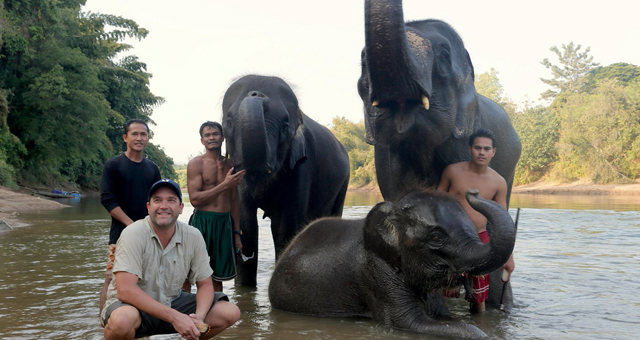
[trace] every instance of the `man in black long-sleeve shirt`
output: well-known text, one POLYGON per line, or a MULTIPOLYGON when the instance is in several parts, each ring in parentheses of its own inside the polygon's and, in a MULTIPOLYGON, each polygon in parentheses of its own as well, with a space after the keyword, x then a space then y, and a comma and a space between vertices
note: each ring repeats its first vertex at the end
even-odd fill
POLYGON ((105 283, 100 294, 100 313, 106 298, 106 290, 112 278, 112 272, 115 249, 115 245, 125 227, 134 222, 147 216, 148 212, 146 204, 150 188, 156 182, 162 178, 157 165, 143 156, 143 152, 149 140, 149 133, 147 124, 141 120, 129 120, 125 125, 125 131, 123 138, 127 146, 126 152, 110 159, 104 165, 101 180, 101 203, 112 217, 112 221, 110 230, 109 245, 105 283))

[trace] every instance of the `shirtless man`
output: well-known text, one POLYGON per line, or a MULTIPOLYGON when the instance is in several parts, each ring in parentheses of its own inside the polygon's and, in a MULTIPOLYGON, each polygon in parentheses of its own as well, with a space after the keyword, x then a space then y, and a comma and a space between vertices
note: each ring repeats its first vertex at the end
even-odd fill
MULTIPOLYGON (((468 203, 465 197, 466 191, 471 188, 478 189, 481 197, 493 200, 499 204, 506 210, 507 185, 505 179, 488 166, 496 151, 495 144, 496 140, 494 134, 489 130, 482 128, 469 137, 469 152, 471 156, 471 161, 452 164, 446 167, 442 175, 438 190, 450 193, 457 199, 475 226, 482 242, 486 243, 490 240, 486 230, 487 220, 484 215, 473 209, 468 203)), ((470 301, 471 303, 470 310, 476 313, 485 311, 485 302, 488 296, 489 275, 472 276, 473 290, 470 301)), ((515 267, 513 253, 502 268, 507 270, 510 276, 515 267)), ((459 286, 456 290, 445 290, 445 295, 455 297, 459 296, 459 286)))
POLYGON ((200 126, 201 143, 207 148, 205 154, 194 158, 189 163, 187 169, 187 183, 190 201, 194 208, 192 225, 202 232, 210 259, 210 265, 214 272, 212 276, 215 291, 222 292, 222 281, 233 279, 237 276, 235 257, 235 252, 242 252, 241 233, 239 225, 239 209, 237 187, 242 181, 245 171, 234 172, 232 161, 221 155, 221 148, 224 138, 222 126, 216 122, 207 121, 200 126))

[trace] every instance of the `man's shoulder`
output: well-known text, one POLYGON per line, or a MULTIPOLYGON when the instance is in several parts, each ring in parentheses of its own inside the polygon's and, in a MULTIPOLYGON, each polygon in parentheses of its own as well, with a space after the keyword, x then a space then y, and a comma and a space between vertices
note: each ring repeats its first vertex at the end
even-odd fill
POLYGON ((176 221, 176 222, 180 227, 182 231, 184 237, 192 238, 193 237, 198 238, 202 238, 202 234, 201 231, 194 227, 186 223, 180 221, 176 221))
POLYGON ((105 162, 105 166, 109 165, 113 165, 121 162, 124 160, 121 158, 126 157, 123 152, 121 154, 114 156, 110 158, 105 162))
POLYGON ((467 161, 463 161, 461 162, 453 163, 448 165, 445 169, 446 172, 451 173, 459 173, 467 170, 468 168, 469 162, 467 161))

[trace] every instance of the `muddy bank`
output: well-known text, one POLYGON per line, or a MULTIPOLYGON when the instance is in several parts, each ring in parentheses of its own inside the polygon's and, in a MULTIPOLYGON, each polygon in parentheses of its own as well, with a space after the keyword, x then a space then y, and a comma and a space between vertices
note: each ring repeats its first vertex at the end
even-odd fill
POLYGON ((530 184, 518 186, 513 188, 512 193, 516 194, 520 194, 571 195, 608 195, 631 196, 640 196, 640 184, 636 183, 628 184, 595 184, 590 182, 580 181, 581 182, 566 183, 544 182, 538 182, 530 184))
POLYGON ((19 218, 20 212, 29 211, 60 209, 68 206, 46 198, 30 194, 30 189, 22 189, 14 190, 0 186, 0 221, 4 220, 9 226, 23 225, 19 218))

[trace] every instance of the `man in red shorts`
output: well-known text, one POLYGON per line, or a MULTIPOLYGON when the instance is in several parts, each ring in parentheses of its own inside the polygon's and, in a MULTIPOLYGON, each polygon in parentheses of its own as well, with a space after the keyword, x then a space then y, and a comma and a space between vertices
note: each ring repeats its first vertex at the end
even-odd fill
MULTIPOLYGON (((494 134, 489 130, 482 128, 469 137, 469 145, 470 161, 451 164, 444 169, 438 190, 450 193, 457 199, 477 229, 481 242, 487 243, 489 238, 486 228, 487 220, 482 214, 472 208, 466 200, 465 195, 466 191, 471 188, 478 189, 481 196, 486 199, 490 199, 498 203, 506 210, 507 185, 505 179, 488 166, 496 151, 495 144, 496 140, 494 134)), ((488 296, 489 286, 489 275, 472 276, 473 288, 470 300, 470 311, 476 313, 483 312, 485 308, 485 302, 488 296)), ((515 267, 513 253, 502 268, 507 270, 510 276, 515 267)), ((459 293, 459 288, 456 290, 445 290, 445 295, 457 297, 459 293)))

